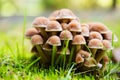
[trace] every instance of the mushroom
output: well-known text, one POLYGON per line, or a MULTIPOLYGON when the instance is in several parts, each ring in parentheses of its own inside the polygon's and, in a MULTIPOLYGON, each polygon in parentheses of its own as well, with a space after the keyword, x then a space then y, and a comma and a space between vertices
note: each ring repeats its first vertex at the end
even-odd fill
POLYGON ((72 32, 73 36, 74 36, 81 33, 82 29, 80 23, 78 21, 74 20, 72 20, 68 25, 68 29, 72 32))
POLYGON ((102 40, 103 48, 98 50, 95 56, 96 61, 97 63, 102 60, 103 56, 104 56, 106 51, 109 50, 113 49, 112 48, 111 42, 110 42, 107 40, 102 40))
POLYGON ((34 46, 35 46, 38 52, 38 54, 41 58, 42 62, 44 63, 48 62, 47 58, 43 52, 42 48, 43 40, 41 36, 39 35, 35 35, 31 37, 31 42, 33 45, 34 46))
POLYGON ((87 24, 81 24, 82 32, 81 30, 81 35, 83 35, 85 37, 89 37, 89 25, 87 24))
POLYGON ((112 57, 114 62, 119 63, 120 63, 120 48, 115 48, 117 49, 113 49, 112 56, 114 57, 112 57))
POLYGON ((68 24, 66 23, 61 23, 62 28, 63 30, 67 30, 68 28, 68 24))
POLYGON ((53 47, 52 56, 51 65, 53 66, 54 65, 54 61, 57 50, 57 46, 61 46, 61 42, 59 37, 55 35, 50 37, 49 37, 47 41, 46 40, 46 44, 51 45, 53 47))
POLYGON ((96 39, 103 40, 103 39, 102 35, 98 32, 94 31, 91 31, 89 36, 89 40, 94 39, 96 39))
POLYGON ((68 23, 72 20, 77 18, 73 13, 73 12, 68 9, 61 9, 56 19, 58 21, 61 23, 68 23))
POLYGON ((90 57, 90 53, 86 51, 82 50, 81 50, 77 53, 81 54, 82 57, 85 58, 85 59, 90 57))
POLYGON ((88 44, 88 48, 89 47, 93 57, 95 57, 95 55, 98 49, 102 49, 103 47, 102 41, 98 39, 91 39, 88 44))
POLYGON ((102 34, 104 39, 111 41, 113 40, 113 41, 117 42, 118 40, 117 36, 110 31, 106 32, 108 33, 102 34))
POLYGON ((36 18, 35 18, 32 24, 34 27, 40 31, 42 36, 45 37, 46 40, 48 37, 47 33, 45 32, 45 28, 46 28, 49 21, 48 18, 44 17, 38 17, 36 18))
POLYGON ((106 65, 107 65, 109 61, 109 57, 106 55, 104 55, 101 61, 100 61, 102 65, 102 67, 100 71, 103 72, 106 70, 106 65))
POLYGON ((97 67, 97 64, 94 58, 90 57, 88 58, 84 61, 83 67, 82 65, 81 70, 82 71, 86 71, 91 70, 97 67))
POLYGON ((86 43, 85 38, 81 35, 75 35, 73 39, 72 44, 73 45, 76 47, 75 50, 75 52, 77 52, 82 49, 83 45, 87 44, 86 43))
POLYGON ((84 59, 80 53, 77 53, 76 56, 75 60, 77 64, 84 62, 84 59))
POLYGON ((49 21, 49 22, 45 30, 47 32, 51 32, 51 35, 56 35, 58 31, 59 32, 62 31, 62 28, 60 24, 56 21, 49 21))
POLYGON ((28 38, 30 38, 34 35, 38 34, 40 32, 36 29, 34 28, 30 28, 26 31, 25 36, 28 38))
POLYGON ((109 31, 107 27, 107 26, 102 23, 98 22, 94 22, 92 23, 88 23, 90 31, 96 31, 102 33, 100 34, 104 34, 108 32, 109 31))
POLYGON ((57 10, 53 12, 52 12, 49 17, 50 20, 56 20, 58 15, 59 15, 60 11, 61 10, 57 10))

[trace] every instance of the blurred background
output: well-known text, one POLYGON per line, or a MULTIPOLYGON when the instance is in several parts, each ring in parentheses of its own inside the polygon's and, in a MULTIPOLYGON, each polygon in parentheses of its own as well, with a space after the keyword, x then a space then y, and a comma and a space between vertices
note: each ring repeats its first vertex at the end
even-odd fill
POLYGON ((31 27, 31 23, 35 17, 40 16, 44 16, 48 17, 51 12, 57 9, 65 8, 69 8, 70 9, 80 18, 81 22, 82 23, 95 21, 99 21, 105 23, 111 30, 116 33, 119 38, 120 34, 120 31, 119 33, 120 27, 120 0, 0 0, 0 32, 6 32, 4 33, 12 32, 12 33, 16 31, 16 32, 20 33, 22 30, 23 25, 24 21, 24 15, 26 15, 26 24, 27 28, 31 27))

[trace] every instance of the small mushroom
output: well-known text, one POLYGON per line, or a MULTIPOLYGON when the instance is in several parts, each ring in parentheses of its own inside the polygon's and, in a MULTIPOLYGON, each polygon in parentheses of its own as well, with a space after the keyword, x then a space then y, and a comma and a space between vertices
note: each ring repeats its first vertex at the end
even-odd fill
POLYGON ((77 53, 76 56, 75 60, 77 64, 84 62, 84 59, 80 53, 77 53))
POLYGON ((47 26, 45 30, 46 32, 50 32, 52 34, 50 35, 55 35, 59 32, 62 31, 62 28, 60 24, 56 21, 50 21, 47 26))
POLYGON ((81 67, 81 71, 86 71, 91 70, 97 67, 97 64, 94 58, 91 57, 89 58, 84 61, 84 65, 81 67))
POLYGON ((38 34, 40 32, 36 29, 34 28, 30 28, 26 31, 25 36, 28 38, 30 38, 34 35, 38 34))
POLYGON ((103 56, 104 56, 106 51, 109 50, 113 49, 112 48, 111 42, 107 41, 109 40, 104 40, 102 41, 103 47, 103 48, 98 50, 95 56, 96 61, 97 63, 102 60, 103 56))
POLYGON ((76 17, 73 13, 73 12, 68 9, 61 9, 56 19, 58 21, 61 23, 68 23, 72 20, 77 18, 76 17))
POLYGON ((117 36, 110 31, 106 32, 108 33, 102 34, 104 39, 111 41, 113 40, 113 41, 117 42, 118 40, 117 36))
POLYGON ((89 36, 89 40, 94 39, 96 39, 103 40, 103 39, 102 35, 98 32, 94 31, 91 31, 89 36))
POLYGON ((75 52, 77 52, 82 49, 83 45, 87 44, 86 43, 85 38, 81 35, 75 35, 73 39, 72 44, 73 45, 76 47, 75 50, 75 52))
POLYGON ((61 42, 59 37, 54 35, 54 36, 49 37, 47 41, 46 40, 46 44, 51 45, 53 47, 52 56, 51 65, 53 66, 54 65, 54 61, 57 50, 57 46, 61 46, 61 42))
POLYGON ((94 23, 88 23, 90 31, 96 31, 102 33, 100 34, 104 34, 108 32, 109 30, 106 25, 102 24, 104 23, 96 22, 92 22, 94 23))
POLYGON ((82 29, 80 23, 78 21, 74 20, 73 20, 68 24, 68 28, 70 32, 71 31, 73 35, 74 36, 81 33, 82 29))
POLYGON ((85 37, 89 37, 89 25, 87 24, 81 24, 82 32, 81 30, 81 35, 83 35, 85 37))
POLYGON ((102 41, 98 39, 91 39, 88 44, 88 48, 89 47, 93 57, 95 57, 95 55, 98 49, 102 49, 103 47, 102 41))
POLYGON ((85 58, 85 59, 90 57, 90 53, 86 51, 82 50, 81 50, 77 53, 81 54, 82 57, 85 58))
POLYGON ((42 62, 44 63, 48 62, 47 58, 43 52, 42 48, 43 40, 41 36, 39 35, 35 35, 31 37, 31 44, 32 42, 33 46, 36 46, 37 51, 38 49, 38 54, 41 58, 42 62))
POLYGON ((44 39, 48 38, 48 36, 46 32, 45 33, 45 28, 46 28, 49 21, 48 18, 44 17, 38 17, 36 18, 35 18, 32 24, 34 27, 40 31, 42 36, 46 38, 44 39))
POLYGON ((67 30, 68 28, 68 24, 66 23, 61 23, 62 28, 63 30, 67 30))
POLYGON ((115 48, 117 49, 113 49, 112 56, 114 57, 112 57, 114 62, 119 63, 120 63, 120 48, 115 48))
POLYGON ((52 12, 49 17, 50 20, 56 20, 58 15, 59 15, 60 11, 61 10, 57 10, 53 12, 52 12))

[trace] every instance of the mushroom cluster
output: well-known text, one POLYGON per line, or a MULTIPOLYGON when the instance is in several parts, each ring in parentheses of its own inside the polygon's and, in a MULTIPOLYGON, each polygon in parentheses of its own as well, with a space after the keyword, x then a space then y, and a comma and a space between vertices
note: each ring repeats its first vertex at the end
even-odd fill
POLYGON ((41 57, 40 62, 42 64, 46 64, 49 66, 64 66, 64 67, 73 63, 73 62, 77 64, 76 68, 81 71, 85 71, 97 67, 101 69, 104 69, 109 60, 107 55, 106 52, 107 51, 112 49, 113 48, 111 44, 112 42, 112 40, 117 41, 117 39, 115 35, 113 39, 112 33, 113 32, 109 30, 107 26, 102 23, 98 22, 84 23, 80 23, 80 21, 78 17, 71 11, 68 9, 60 9, 62 10, 57 10, 52 13, 48 18, 44 17, 39 17, 35 18, 32 24, 32 28, 29 28, 26 32, 26 37, 30 39, 33 46, 33 47, 31 50, 36 56, 41 57))

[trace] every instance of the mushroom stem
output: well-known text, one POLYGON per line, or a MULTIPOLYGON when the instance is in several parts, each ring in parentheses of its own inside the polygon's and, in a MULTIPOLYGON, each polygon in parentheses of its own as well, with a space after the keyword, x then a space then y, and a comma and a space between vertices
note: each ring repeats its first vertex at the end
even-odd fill
POLYGON ((97 63, 100 62, 105 54, 106 50, 103 50, 99 49, 96 54, 95 57, 95 59, 97 63))
POLYGON ((48 36, 45 30, 45 28, 40 28, 41 34, 45 39, 46 41, 48 37, 48 36))
POLYGON ((95 55, 97 51, 98 50, 94 48, 90 48, 90 50, 92 54, 93 57, 95 57, 95 55))
POLYGON ((43 62, 45 63, 48 62, 48 61, 44 53, 43 53, 41 45, 36 45, 36 47, 38 51, 42 61, 43 62))
POLYGON ((52 68, 54 66, 55 56, 57 50, 57 46, 53 46, 52 53, 52 57, 51 64, 52 68))

